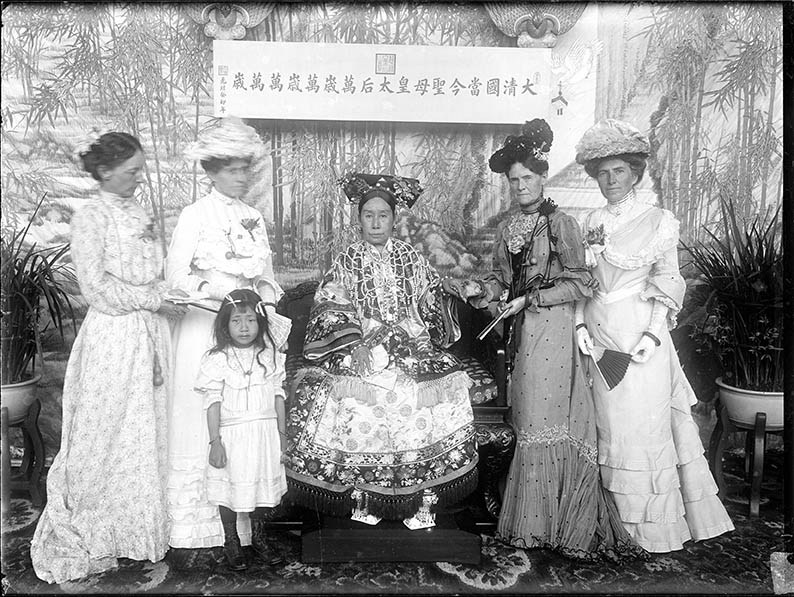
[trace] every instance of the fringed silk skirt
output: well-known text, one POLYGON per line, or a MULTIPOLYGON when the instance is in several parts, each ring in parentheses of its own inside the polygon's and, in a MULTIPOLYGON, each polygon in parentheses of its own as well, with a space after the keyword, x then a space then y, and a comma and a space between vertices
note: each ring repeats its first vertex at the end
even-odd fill
POLYGON ((477 483, 477 449, 468 389, 472 382, 465 372, 457 370, 417 382, 399 370, 389 368, 365 378, 333 374, 317 367, 300 370, 293 385, 288 411, 289 461, 286 466, 291 498, 304 506, 334 516, 348 516, 355 504, 351 496, 354 489, 362 490, 369 512, 386 519, 398 519, 412 516, 421 505, 423 490, 432 489, 441 505, 455 503, 473 491, 477 483))

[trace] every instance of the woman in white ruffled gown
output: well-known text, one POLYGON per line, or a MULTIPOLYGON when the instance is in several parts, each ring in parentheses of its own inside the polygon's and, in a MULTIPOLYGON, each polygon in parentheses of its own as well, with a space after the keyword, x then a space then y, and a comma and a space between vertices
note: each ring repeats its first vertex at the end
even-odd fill
POLYGON ((596 181, 608 203, 585 216, 583 228, 592 272, 600 284, 593 298, 577 305, 577 333, 580 350, 589 355, 595 346, 632 354, 625 377, 610 391, 592 365, 598 437, 598 457, 604 486, 612 495, 625 526, 637 543, 650 552, 666 552, 682 549, 684 541, 710 539, 735 528, 716 494, 718 490, 709 469, 691 407, 698 401, 681 367, 670 334, 683 301, 685 285, 677 264, 678 222, 671 212, 638 201, 634 188, 643 175, 649 148, 647 139, 633 125, 609 119, 586 132, 577 148, 577 160, 596 181))
MULTIPOLYGON (((242 201, 248 190, 250 173, 264 156, 264 145, 253 128, 234 118, 228 118, 202 136, 187 152, 189 158, 200 161, 214 185, 209 194, 183 209, 174 232, 166 263, 167 279, 171 286, 192 295, 203 296, 200 303, 216 312, 227 292, 237 288, 250 288, 258 292, 268 306, 268 315, 277 320, 275 305, 283 292, 274 279, 270 247, 262 214, 242 201)), ((209 437, 201 398, 194 390, 201 358, 212 345, 213 312, 191 306, 188 314, 173 329, 174 365, 169 413, 169 471, 167 489, 171 529, 169 543, 173 548, 200 548, 224 545, 224 533, 217 507, 207 501, 203 482, 207 459, 209 437)), ((251 543, 250 521, 246 515, 238 517, 238 533, 244 546, 251 543)))

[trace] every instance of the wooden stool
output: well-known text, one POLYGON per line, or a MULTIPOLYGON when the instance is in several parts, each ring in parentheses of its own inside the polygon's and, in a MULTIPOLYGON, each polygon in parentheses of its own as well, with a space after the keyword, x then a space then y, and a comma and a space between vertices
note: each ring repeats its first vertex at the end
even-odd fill
POLYGON ((728 487, 724 479, 723 468, 723 454, 728 434, 732 432, 746 432, 745 447, 745 477, 750 483, 750 517, 759 517, 760 507, 760 490, 762 481, 767 433, 782 433, 782 430, 766 430, 766 413, 762 412, 756 413, 755 423, 752 427, 736 423, 729 418, 727 410, 718 398, 715 405, 717 416, 717 421, 709 443, 709 460, 712 472, 718 485, 720 498, 737 489, 728 487))
POLYGON ((43 502, 43 497, 40 486, 40 481, 44 466, 45 454, 43 439, 38 426, 38 419, 41 409, 41 403, 37 398, 31 404, 26 415, 23 419, 13 422, 8 421, 8 408, 2 407, 2 487, 3 511, 7 511, 10 500, 10 493, 12 489, 24 489, 29 491, 34 506, 40 506, 43 502), (13 427, 18 427, 22 429, 24 454, 20 468, 22 481, 12 480, 12 472, 9 441, 9 430, 13 427))

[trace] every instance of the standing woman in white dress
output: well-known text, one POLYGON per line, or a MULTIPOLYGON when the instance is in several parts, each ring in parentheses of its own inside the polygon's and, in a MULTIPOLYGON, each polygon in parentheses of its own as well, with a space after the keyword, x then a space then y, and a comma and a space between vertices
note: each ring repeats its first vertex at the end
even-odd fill
MULTIPOLYGON (((236 288, 248 288, 257 292, 266 305, 271 322, 282 318, 275 314, 275 305, 283 292, 274 279, 270 248, 263 215, 244 201, 251 182, 251 173, 265 156, 264 145, 254 129, 235 118, 227 118, 201 136, 187 151, 187 158, 199 161, 213 185, 210 193, 183 209, 173 234, 166 264, 167 279, 171 286, 193 296, 205 296, 199 303, 217 312, 225 295, 236 288)), ((224 545, 224 533, 217 506, 208 503, 203 483, 209 447, 209 437, 201 398, 194 390, 201 358, 212 345, 213 312, 192 306, 188 313, 173 329, 174 367, 169 414, 169 470, 167 490, 171 528, 169 544, 175 548, 204 548, 224 545)), ((239 516, 238 533, 243 544, 250 544, 251 536, 248 516, 239 516)))
POLYGON ((117 567, 117 558, 157 561, 163 558, 169 545, 165 485, 167 469, 166 384, 170 366, 170 341, 167 317, 179 317, 186 309, 164 300, 163 255, 152 219, 133 196, 143 176, 144 158, 139 140, 127 133, 108 132, 89 142, 78 154, 86 171, 99 182, 99 192, 75 213, 71 226, 71 254, 81 292, 89 307, 70 354, 63 387, 61 445, 47 476, 47 504, 38 522, 31 544, 31 559, 37 576, 48 583, 61 583, 117 567))
POLYGON ((588 264, 600 285, 593 298, 577 303, 576 330, 579 347, 585 355, 606 348, 631 355, 626 374, 612 390, 598 374, 593 375, 599 461, 603 486, 612 495, 622 521, 632 538, 649 552, 663 553, 681 549, 688 539, 702 540, 717 536, 735 528, 717 495, 717 491, 690 408, 698 401, 683 371, 669 332, 683 303, 685 284, 679 271, 677 252, 679 223, 670 211, 639 201, 634 188, 643 176, 650 147, 647 138, 631 124, 610 119, 589 128, 578 144, 576 159, 597 182, 607 204, 587 214, 583 226, 588 264))

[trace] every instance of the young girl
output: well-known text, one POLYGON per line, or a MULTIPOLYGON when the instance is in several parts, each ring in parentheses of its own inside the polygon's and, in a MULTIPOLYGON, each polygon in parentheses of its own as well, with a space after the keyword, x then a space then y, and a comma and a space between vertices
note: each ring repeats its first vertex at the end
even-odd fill
POLYGON ((285 355, 277 349, 286 342, 289 329, 288 321, 272 312, 269 317, 258 293, 248 289, 238 289, 226 294, 214 324, 214 346, 202 358, 195 389, 203 398, 209 432, 209 453, 205 481, 208 501, 218 506, 225 536, 224 552, 229 565, 233 570, 245 570, 247 565, 236 530, 237 512, 249 512, 252 520, 252 545, 260 557, 274 565, 277 559, 270 556, 265 540, 264 522, 269 509, 278 505, 287 490, 285 470, 280 458, 286 447, 285 395, 282 386, 285 376, 285 355))

